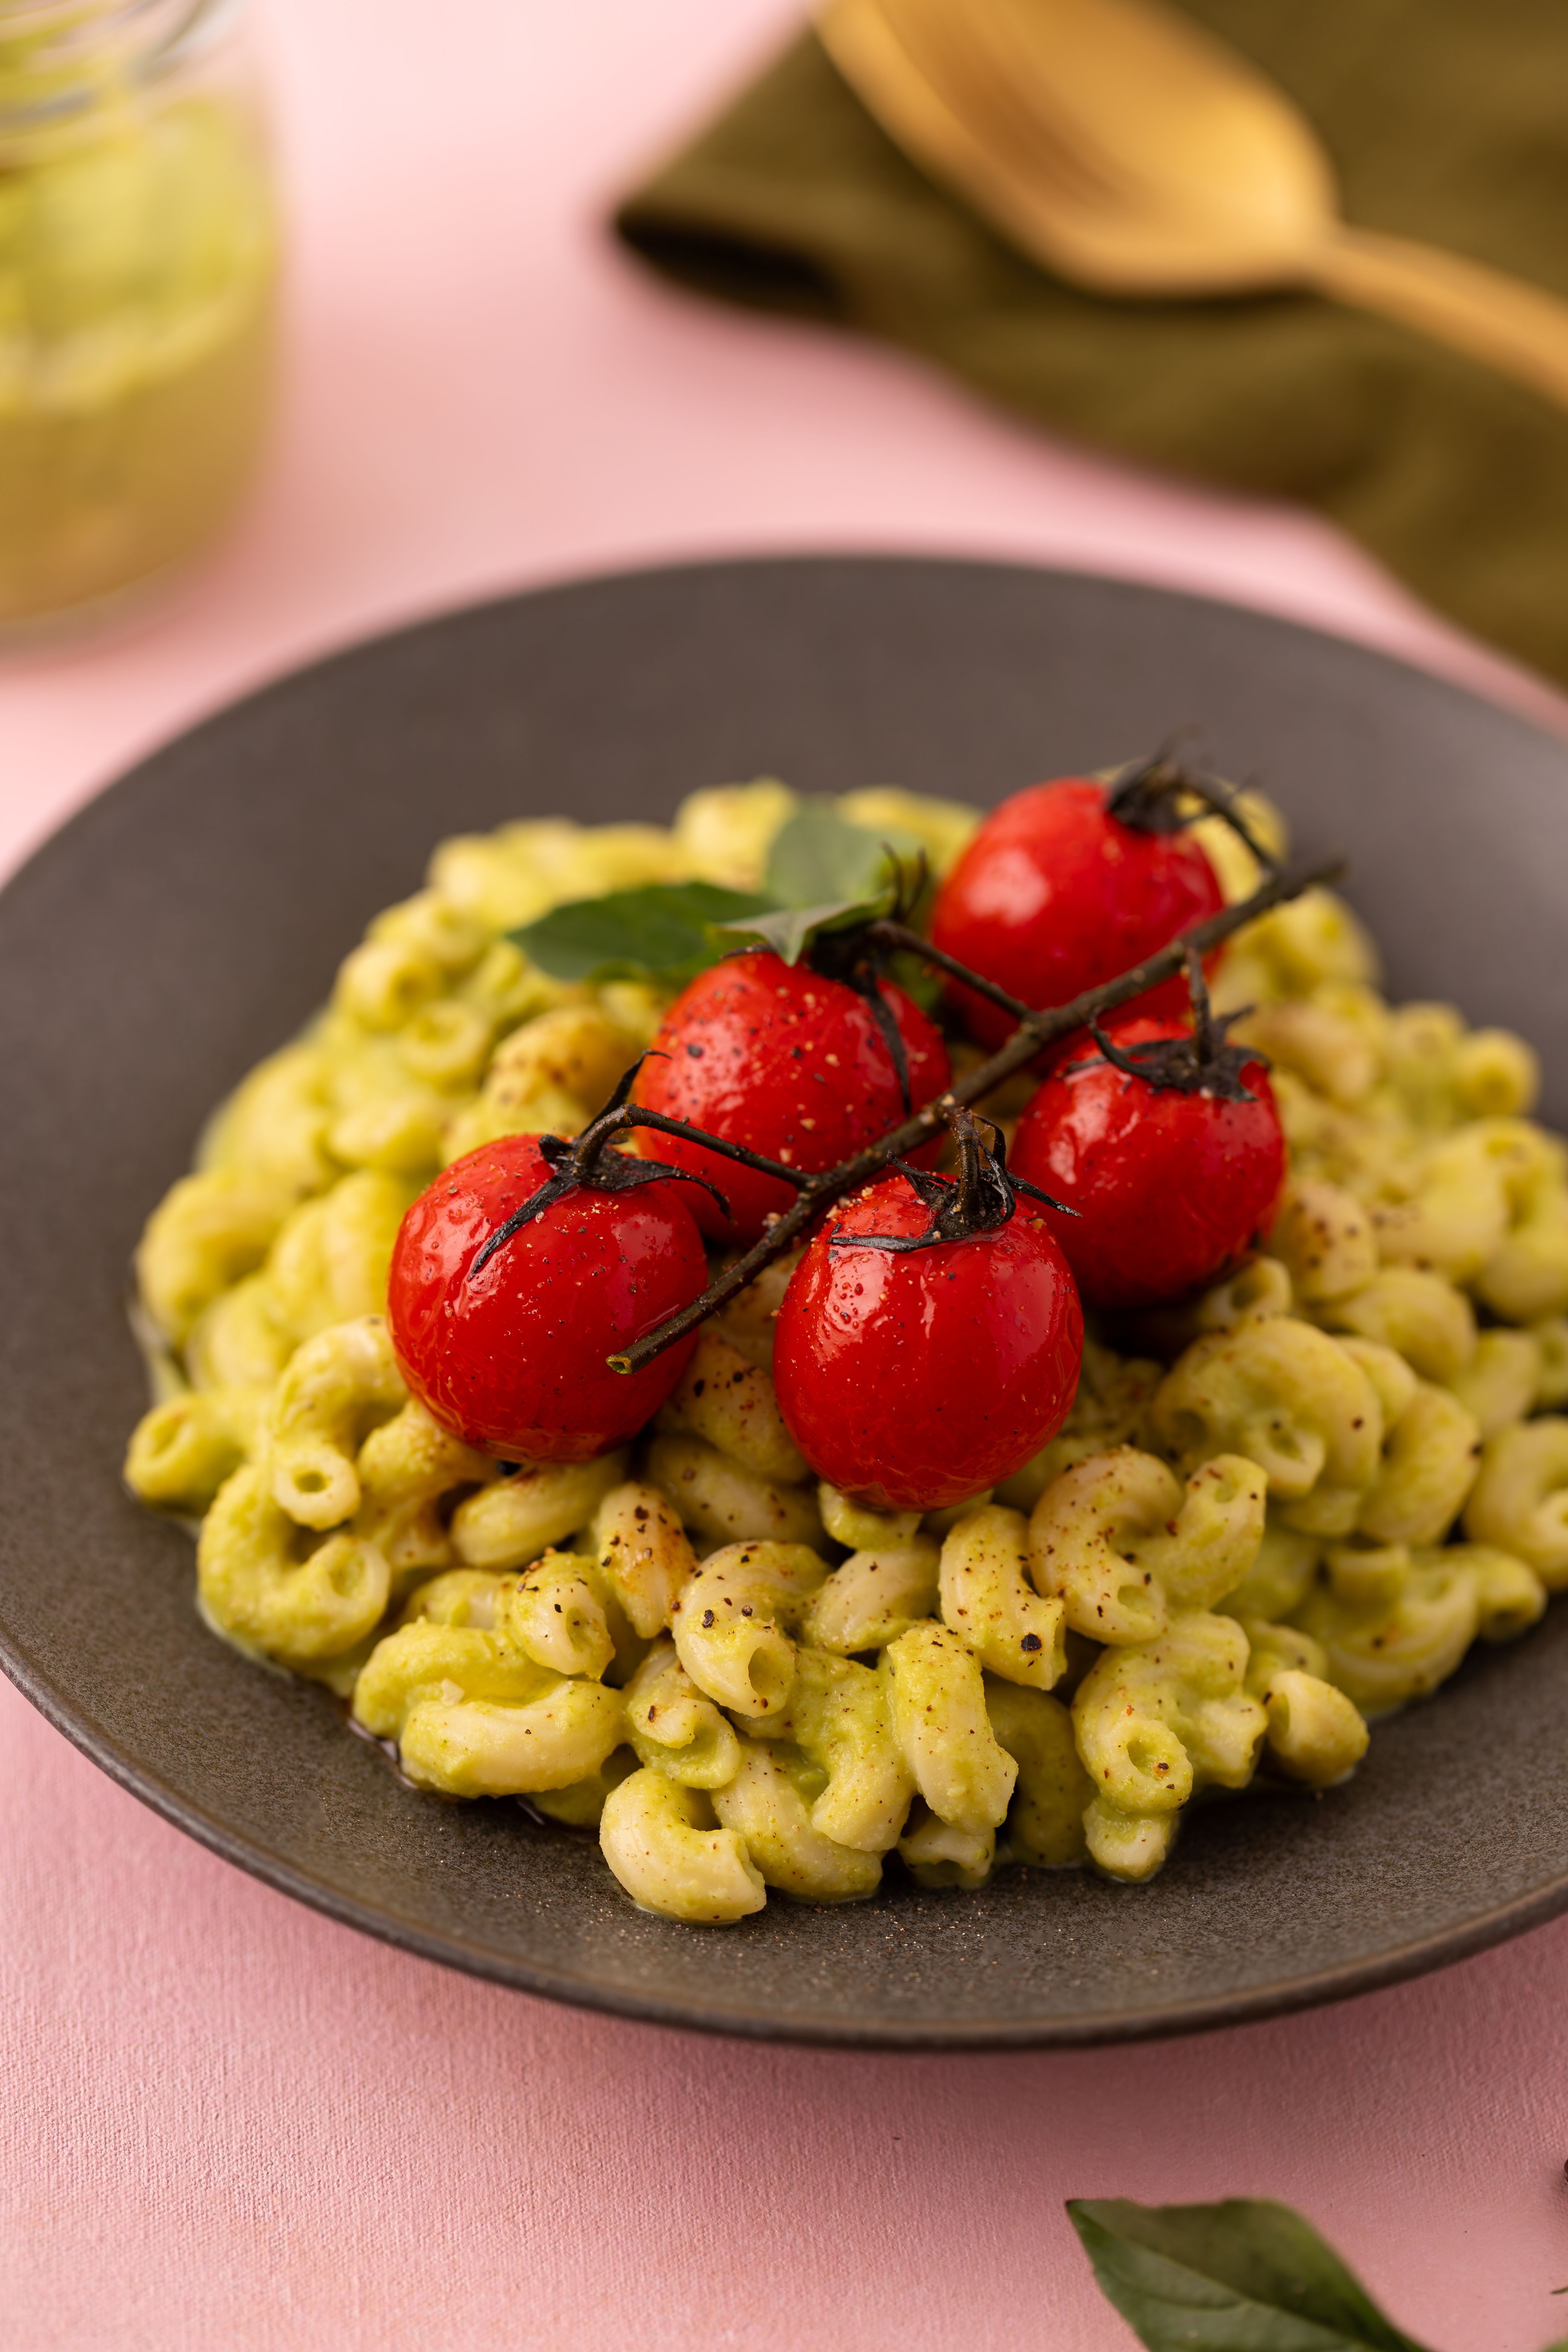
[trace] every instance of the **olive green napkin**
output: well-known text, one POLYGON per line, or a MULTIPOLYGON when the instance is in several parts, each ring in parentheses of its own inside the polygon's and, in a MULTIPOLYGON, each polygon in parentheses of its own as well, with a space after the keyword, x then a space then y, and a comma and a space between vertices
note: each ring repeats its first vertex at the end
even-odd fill
MULTIPOLYGON (((1568 680, 1568 411, 1397 324, 1305 294, 1155 303, 1101 299, 1070 287, 1026 260, 911 164, 860 104, 808 32, 710 129, 620 208, 620 235, 665 273, 715 295, 864 328, 940 362, 986 394, 1102 448, 1243 490, 1304 499, 1333 518, 1419 593, 1456 620, 1562 680, 1568 680)), ((1190 13, 1250 57, 1303 105, 1334 158, 1348 217, 1361 226, 1429 240, 1568 295, 1568 8, 1562 0, 1186 0, 1190 13)))

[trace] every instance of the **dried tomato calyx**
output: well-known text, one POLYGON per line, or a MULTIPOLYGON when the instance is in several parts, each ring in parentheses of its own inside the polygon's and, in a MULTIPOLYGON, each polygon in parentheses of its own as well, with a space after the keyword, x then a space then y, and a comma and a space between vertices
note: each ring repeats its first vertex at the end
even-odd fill
POLYGON ((875 923, 890 922, 903 928, 911 921, 929 882, 929 862, 922 847, 908 864, 900 858, 890 844, 883 847, 897 879, 892 904, 885 912, 837 930, 826 927, 814 934, 806 950, 807 961, 822 977, 847 985, 861 997, 876 1024, 889 1055, 906 1118, 914 1110, 905 1042, 882 987, 887 957, 874 937, 875 923))
POLYGON ((828 1236, 828 1249, 860 1247, 902 1254, 974 1238, 1004 1228, 1015 1216, 1019 1192, 1066 1214, 1078 1213, 1006 1169, 1005 1137, 993 1121, 984 1120, 994 1139, 989 1148, 981 1140, 975 1119, 966 1108, 956 1106, 946 1111, 947 1123, 960 1149, 960 1171, 956 1179, 930 1173, 900 1160, 890 1165, 906 1178, 934 1213, 925 1233, 908 1235, 851 1234, 837 1226, 828 1236))
POLYGON ((1088 1024, 1100 1053, 1068 1066, 1067 1075, 1104 1062, 1157 1091, 1166 1090, 1248 1103, 1258 1099, 1242 1082, 1242 1071, 1249 1065, 1269 1068, 1268 1057, 1259 1050, 1230 1042, 1227 1030, 1254 1009, 1250 1005, 1224 1015, 1214 1015, 1200 959, 1189 950, 1186 971, 1194 1017, 1192 1034, 1119 1045, 1094 1019, 1088 1024))
POLYGON ((1163 835, 1185 830, 1206 814, 1221 816, 1258 860, 1267 875, 1279 872, 1279 862, 1256 836, 1237 808, 1238 789, 1218 776, 1187 766, 1176 755, 1177 738, 1171 739, 1150 757, 1129 763, 1110 777, 1106 785, 1106 814, 1131 830, 1163 835), (1183 804, 1196 801, 1196 810, 1183 804))
POLYGON ((864 1002, 886 1045, 899 1087, 904 1116, 909 1117, 913 1109, 908 1058, 903 1039, 891 1009, 882 991, 883 960, 868 942, 865 927, 840 932, 818 932, 807 950, 807 961, 821 977, 847 986, 864 1002))
POLYGON ((647 1054, 644 1055, 624 1074, 605 1108, 574 1141, 548 1134, 538 1138, 540 1151, 553 1173, 488 1237, 469 1265, 466 1279, 472 1280, 513 1235, 559 1201, 582 1189, 604 1192, 627 1192, 650 1183, 676 1181, 700 1184, 729 1216, 730 1202, 713 1182, 688 1169, 608 1148, 616 1137, 642 1127, 682 1137, 721 1155, 780 1179, 798 1190, 807 1189, 811 1181, 801 1172, 711 1134, 690 1124, 629 1102, 628 1098, 647 1054))

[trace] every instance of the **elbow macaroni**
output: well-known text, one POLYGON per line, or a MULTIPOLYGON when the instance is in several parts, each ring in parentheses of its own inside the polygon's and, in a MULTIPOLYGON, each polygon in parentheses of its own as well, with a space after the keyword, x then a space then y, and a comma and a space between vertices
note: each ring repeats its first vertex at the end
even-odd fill
POLYGON ((1483 1450, 1480 1469, 1465 1514, 1466 1533, 1481 1543, 1490 1543, 1524 1560, 1553 1592, 1568 1583, 1568 1419, 1549 1415, 1532 1423, 1514 1424, 1495 1435, 1483 1450))
POLYGON ((987 1710, 981 1664, 973 1651, 947 1627, 926 1622, 900 1636, 885 1652, 890 1680, 893 1728, 921 1795, 934 1815, 952 1827, 976 1834, 993 1831, 1005 1820, 1017 1777, 1017 1761, 998 1744, 987 1710))
POLYGON ((521 1566, 587 1525, 625 1473, 626 1455, 621 1452, 580 1464, 522 1464, 460 1502, 450 1523, 453 1547, 458 1559, 468 1565, 500 1570, 521 1566))
POLYGON ((725 1784, 739 1768, 741 1752, 738 1734, 717 1706, 699 1691, 680 1664, 673 1642, 665 1636, 655 1642, 626 1688, 626 1706, 629 1737, 641 1767, 661 1772, 686 1787, 710 1789, 725 1784))
POLYGON ((1163 1381, 1152 1406, 1151 1423, 1157 1442, 1184 1473, 1220 1454, 1243 1457, 1261 1468, 1288 1523, 1319 1533, 1348 1531, 1379 1467, 1384 1416, 1373 1382, 1353 1356, 1306 1322, 1280 1314, 1195 1341, 1163 1381))
MULTIPOLYGON (((528 822, 440 845, 426 888, 374 921, 310 1028, 255 1069, 208 1124, 197 1162, 151 1216, 136 1260, 142 1308, 162 1350, 160 1398, 132 1437, 126 1481, 144 1503, 199 1518, 198 1599, 209 1624, 249 1654, 330 1685, 417 1785, 457 1797, 517 1795, 553 1819, 589 1828, 633 1901, 682 1922, 735 1924, 763 1907, 769 1887, 821 1905, 872 1894, 889 1854, 926 1887, 975 1889, 1005 1863, 1144 1880, 1162 1865, 1193 1796, 1271 1774, 1322 1790, 1354 1770, 1372 1717, 1435 1691, 1472 1644, 1524 1633, 1568 1575, 1568 1150, 1530 1119, 1540 1076, 1529 1047, 1439 1005, 1388 1006, 1354 917, 1322 890, 1273 911, 1233 942, 1215 982, 1220 1005, 1255 1004, 1237 1033, 1272 1055, 1292 1174, 1266 1253, 1208 1294, 1142 1318, 1140 1354, 1089 1340, 1075 1405, 1058 1436, 995 1492, 940 1514, 876 1512, 814 1480, 777 1409, 773 1328, 795 1259, 775 1263, 706 1327, 679 1385, 638 1446, 584 1465, 496 1464, 448 1435, 405 1390, 382 1321, 391 1246, 408 1201, 454 1156, 505 1132, 582 1127, 657 1028, 666 999, 647 982, 559 983, 535 969, 506 931, 569 899, 667 877, 754 887, 795 795, 766 780, 691 795, 672 829, 528 822)), ((938 873, 959 854, 973 813, 878 788, 845 800, 852 819, 921 838, 938 873)), ((1248 887, 1247 852, 1222 832, 1214 850, 1231 896, 1248 887)))
POLYGON ((790 1696, 796 1668, 790 1631, 798 1627, 811 1599, 827 1574, 826 1563, 807 1546, 763 1542, 732 1545, 710 1555, 684 1585, 671 1612, 679 1661, 697 1686, 718 1703, 748 1718, 779 1713, 790 1696))
POLYGON ((1270 1761, 1284 1774, 1314 1787, 1328 1787, 1350 1775, 1370 1742, 1366 1723, 1352 1700, 1327 1679, 1328 1660, 1321 1645, 1297 1628, 1245 1619, 1241 1626, 1248 1640, 1247 1691, 1263 1705, 1267 1719, 1266 1742, 1270 1761))
POLYGON ((809 1469, 783 1421, 768 1370, 752 1362, 715 1331, 704 1328, 684 1375, 658 1418, 658 1428, 690 1433, 759 1480, 771 1485, 799 1485, 809 1479, 809 1469))
POLYGON ((915 1790, 912 1772, 893 1727, 889 1675, 843 1657, 802 1647, 788 1706, 781 1715, 752 1722, 751 1735, 798 1748, 809 1769, 821 1780, 809 1812, 812 1827, 838 1844, 869 1853, 883 1853, 896 1843, 915 1790))
POLYGON ((1196 1610, 1173 1612, 1163 1633, 1152 1641, 1106 1649, 1079 1686, 1071 1708, 1079 1751, 1095 1792, 1084 1820, 1089 1853, 1108 1874, 1134 1881, 1151 1875, 1168 1854, 1180 1809, 1205 1785, 1240 1788, 1251 1777, 1268 1721, 1263 1706, 1245 1688, 1249 1653, 1247 1635, 1235 1620, 1196 1610))
POLYGON ((984 1669, 1002 1678, 1044 1692, 1051 1688, 1066 1670, 1065 1641, 1066 1613, 1061 1598, 1040 1598, 1026 1577, 1027 1527, 1022 1514, 994 1504, 966 1514, 947 1535, 941 1551, 939 1594, 942 1622, 972 1647, 984 1669))
POLYGON ((502 1622, 492 1632, 416 1616, 378 1643, 354 1683, 353 1717, 375 1738, 395 1741, 404 1771, 418 1784, 455 1796, 499 1796, 567 1789, 598 1771, 626 1735, 621 1695, 591 1679, 568 1676, 533 1661, 502 1622))
POLYGON ((712 1803, 721 1825, 738 1834, 764 1882, 807 1902, 832 1904, 863 1898, 875 1891, 883 1872, 879 1854, 841 1844, 816 1828, 810 1799, 816 1777, 808 1765, 791 1765, 771 1748, 742 1740, 741 1762, 732 1780, 713 1791, 712 1803))
POLYGON ((729 1924, 764 1907, 767 1885, 744 1838, 737 1829, 718 1824, 710 1799, 646 1767, 629 1775, 605 1800, 600 1822, 601 1850, 616 1879, 640 1908, 694 1925, 729 1924))
POLYGON ((821 1649, 844 1654, 880 1649, 938 1609, 940 1550, 933 1539, 917 1534, 882 1548, 857 1550, 826 1578, 814 1597, 803 1626, 808 1640, 821 1649))
POLYGON ((355 1457, 368 1433, 401 1409, 407 1393, 381 1315, 327 1328, 297 1349, 275 1391, 266 1429, 267 1476, 275 1500, 299 1525, 324 1530, 341 1524, 356 1512, 362 1495, 355 1457))
POLYGON ((611 1486, 599 1501, 590 1529, 591 1547, 635 1633, 649 1640, 669 1623, 678 1593, 697 1567, 696 1556, 670 1504, 658 1487, 629 1480, 611 1486))
POLYGON ((1037 1588, 1056 1594, 1074 1632, 1113 1644, 1145 1641, 1164 1629, 1173 1608, 1212 1606, 1252 1568, 1265 1525, 1265 1481, 1255 1461, 1223 1454, 1202 1465, 1183 1486, 1168 1467, 1152 1456, 1124 1446, 1111 1454, 1089 1456, 1059 1477, 1040 1499, 1029 1522, 1030 1566, 1037 1588))

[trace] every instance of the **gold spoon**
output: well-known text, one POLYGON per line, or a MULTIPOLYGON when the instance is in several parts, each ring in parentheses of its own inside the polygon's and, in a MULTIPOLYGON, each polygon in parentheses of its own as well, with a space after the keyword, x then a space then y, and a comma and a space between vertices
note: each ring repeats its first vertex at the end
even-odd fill
POLYGON ((1341 220, 1331 166, 1311 127, 1289 100, 1224 44, 1153 0, 823 0, 816 28, 834 62, 895 140, 1031 257, 1067 278, 1111 294, 1161 298, 1303 287, 1397 319, 1568 404, 1568 302, 1434 247, 1352 228, 1341 220))

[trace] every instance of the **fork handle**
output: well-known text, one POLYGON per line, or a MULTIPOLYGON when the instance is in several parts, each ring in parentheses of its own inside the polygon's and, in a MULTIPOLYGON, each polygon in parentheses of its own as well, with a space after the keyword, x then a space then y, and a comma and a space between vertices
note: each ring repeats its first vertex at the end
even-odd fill
POLYGON ((1390 316, 1493 366, 1563 405, 1568 405, 1568 302, 1509 276, 1426 244, 1338 226, 1307 259, 1307 273, 1319 290, 1352 304, 1390 316))

